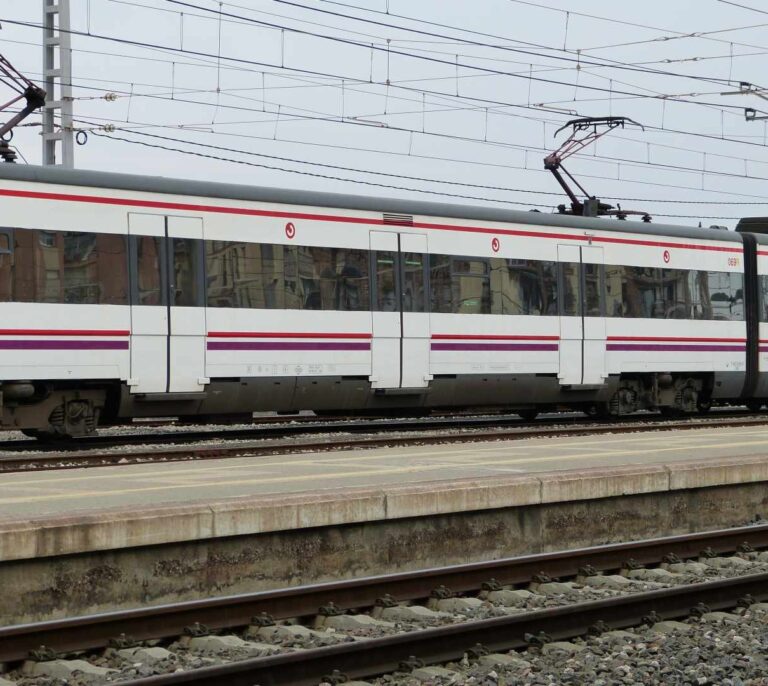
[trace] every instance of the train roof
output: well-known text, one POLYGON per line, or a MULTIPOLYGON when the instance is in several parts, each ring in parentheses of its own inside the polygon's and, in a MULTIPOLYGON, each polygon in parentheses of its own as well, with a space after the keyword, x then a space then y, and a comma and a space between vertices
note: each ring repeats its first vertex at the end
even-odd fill
POLYGON ((0 164, 0 180, 7 180, 114 189, 131 191, 298 205, 388 213, 573 228, 587 230, 603 230, 685 238, 741 242, 740 234, 728 230, 619 220, 608 218, 591 218, 489 207, 311 191, 128 174, 88 170, 75 170, 58 167, 14 164, 0 164))

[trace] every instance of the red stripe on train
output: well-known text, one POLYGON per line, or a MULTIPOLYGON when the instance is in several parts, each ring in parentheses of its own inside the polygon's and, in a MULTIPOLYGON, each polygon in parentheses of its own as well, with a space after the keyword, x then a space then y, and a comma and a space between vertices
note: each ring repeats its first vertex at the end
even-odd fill
POLYGON ((678 337, 636 336, 608 336, 607 341, 636 341, 659 342, 724 342, 741 343, 746 342, 746 338, 733 338, 711 337, 678 337))
MULTIPOLYGON (((281 218, 372 225, 378 226, 385 225, 383 218, 363 217, 251 209, 246 208, 144 200, 125 198, 112 198, 100 196, 4 189, 0 189, 0 196, 124 206, 146 208, 281 218)), ((723 252, 742 253, 742 247, 729 247, 718 245, 707 245, 650 240, 634 239, 565 233, 443 224, 424 222, 414 222, 412 227, 424 229, 542 238, 585 242, 608 243, 654 247, 723 252)))
POLYGON ((100 336, 107 337, 128 336, 132 333, 128 330, 96 330, 74 329, 0 329, 0 335, 5 336, 20 336, 24 335, 29 336, 100 336))
POLYGON ((538 336, 534 335, 484 335, 462 334, 434 334, 430 337, 434 340, 552 340, 556 341, 561 339, 558 335, 542 335, 538 336))
POLYGON ((209 338, 297 338, 306 339, 304 338, 350 339, 372 339, 372 333, 339 333, 335 332, 327 333, 305 332, 247 332, 225 331, 214 331, 207 334, 209 338))

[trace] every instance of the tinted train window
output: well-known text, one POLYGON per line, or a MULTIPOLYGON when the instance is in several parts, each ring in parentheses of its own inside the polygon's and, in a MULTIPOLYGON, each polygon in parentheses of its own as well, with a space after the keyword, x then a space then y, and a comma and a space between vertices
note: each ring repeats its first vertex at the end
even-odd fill
POLYGON ((491 312, 495 314, 518 315, 557 315, 557 302, 556 263, 539 261, 491 258, 491 312))
POLYGON ((491 314, 491 269, 490 260, 482 257, 459 257, 443 255, 430 255, 430 281, 432 312, 471 314, 491 314))
MULTIPOLYGON (((209 307, 262 308, 287 308, 284 272, 285 247, 279 246, 237 242, 207 241, 206 246, 207 303, 209 307)), ((295 256, 291 264, 295 264, 295 256)))
POLYGON ((298 252, 296 266, 298 270, 297 285, 301 292, 303 309, 333 310, 350 311, 366 310, 370 309, 368 253, 364 251, 342 249, 299 246, 290 246, 298 252))
POLYGON ((707 285, 711 304, 712 319, 719 320, 740 321, 744 319, 743 286, 743 275, 738 273, 724 272, 709 272, 707 285))
MULTIPOLYGON (((764 275, 760 275, 758 278, 759 300, 760 320, 762 322, 768 322, 768 276, 764 275)), ((2 260, 1 256, 0 260, 2 260)))
POLYGON ((185 238, 173 238, 172 243, 172 259, 173 285, 171 305, 180 307, 187 306, 201 306, 198 284, 199 270, 199 241, 185 238))
POLYGON ((216 241, 207 241, 206 246, 206 266, 207 302, 209 307, 225 307, 271 309, 302 309, 356 311, 370 309, 368 252, 359 250, 216 241))
POLYGON ((401 257, 402 263, 402 306, 404 312, 426 312, 426 305, 427 275, 425 265, 425 255, 416 253, 403 253, 401 257))
POLYGON ((453 312, 450 261, 450 256, 433 254, 429 256, 429 279, 431 311, 437 313, 449 313, 453 312))
POLYGON ((78 304, 128 304, 128 279, 127 238, 120 235, 77 232, 57 232, 21 229, 13 232, 13 249, 0 256, 0 297, 3 301, 78 304))
POLYGON ((454 312, 465 314, 491 314, 490 283, 490 265, 488 259, 476 257, 452 258, 453 296, 454 312))
POLYGON ((743 294, 743 274, 735 273, 607 265, 605 272, 606 316, 640 318, 700 320, 744 320, 743 294))
POLYGON ((376 286, 375 308, 377 311, 392 312, 398 310, 396 283, 396 261, 397 253, 389 251, 376 251, 375 256, 376 286))
POLYGON ((161 267, 163 256, 162 246, 164 239, 159 237, 145 236, 136 236, 136 265, 137 271, 138 305, 156 306, 164 304, 162 294, 162 271, 161 267))
POLYGON ((581 314, 580 291, 580 263, 561 262, 560 264, 562 287, 562 316, 578 316, 581 314))
POLYGON ((586 263, 582 265, 584 275, 584 316, 591 317, 602 317, 601 304, 602 299, 601 294, 602 289, 601 276, 601 266, 596 264, 586 263))

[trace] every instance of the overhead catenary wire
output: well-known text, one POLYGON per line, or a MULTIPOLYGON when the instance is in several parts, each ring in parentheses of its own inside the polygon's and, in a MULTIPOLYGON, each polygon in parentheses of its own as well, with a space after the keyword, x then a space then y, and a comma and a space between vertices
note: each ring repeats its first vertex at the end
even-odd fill
MULTIPOLYGON (((495 145, 539 152, 544 152, 544 149, 535 149, 530 147, 501 142, 470 138, 462 136, 421 131, 402 127, 390 126, 389 130, 406 132, 432 136, 438 136, 453 140, 463 140, 474 143, 495 145)), ((604 159, 621 163, 625 166, 637 166, 666 167, 699 175, 730 176, 737 178, 760 178, 718 172, 714 170, 703 170, 695 168, 688 168, 675 165, 662 165, 655 163, 636 162, 619 158, 607 157, 598 159, 604 159)), ((283 113, 283 121, 289 119, 323 121, 330 123, 345 123, 361 125, 358 121, 339 122, 335 114, 330 120, 327 116, 309 116, 305 114, 292 114, 283 113)), ((677 188, 699 192, 718 193, 723 192, 716 189, 695 188, 688 186, 679 186, 641 181, 636 179, 623 179, 624 182, 670 188, 677 188)), ((196 124, 185 127, 153 124, 139 124, 144 127, 168 128, 193 130, 207 124, 196 124)), ((252 108, 223 105, 219 107, 255 112, 252 108)), ((587 178, 596 178, 606 180, 619 180, 604 176, 581 174, 587 178)), ((118 123, 118 128, 125 130, 132 128, 118 120, 113 119, 108 121, 118 123)), ((653 199, 631 199, 618 197, 614 199, 647 202, 653 202, 653 199)), ((190 102, 196 104, 211 104, 177 98, 176 102, 190 102)), ((586 160, 595 159, 590 155, 583 155, 586 160)), ((160 96, 149 95, 145 97, 158 97, 166 99, 160 96)), ((684 201, 677 201, 681 204, 688 204, 684 201)), ((261 123, 270 123, 268 120, 261 123)), ((612 198, 606 195, 607 200, 612 198)))
MULTIPOLYGON (((457 99, 462 101, 479 100, 474 96, 456 96, 451 93, 421 89, 399 85, 401 84, 426 80, 438 80, 433 77, 428 79, 409 79, 391 82, 389 86, 412 92, 430 94, 439 99, 457 99)), ((681 150, 688 152, 696 152, 714 157, 736 159, 746 162, 762 162, 740 156, 731 156, 710 151, 693 150, 689 147, 674 146, 657 142, 647 143, 653 147, 681 150)), ((348 76, 344 77, 331 75, 318 77, 327 80, 323 83, 309 82, 304 81, 302 86, 270 86, 269 90, 281 88, 308 88, 333 87, 338 88, 337 80, 346 78, 348 80, 352 78, 348 76), (333 82, 326 81, 331 78, 333 82)), ((130 55, 123 53, 114 53, 102 51, 79 49, 75 48, 75 51, 87 54, 122 57, 128 59, 143 60, 163 62, 168 64, 175 63, 171 60, 154 57, 145 57, 138 55, 130 55)), ((215 69, 216 65, 203 60, 192 62, 182 62, 177 64, 196 67, 215 69)), ((276 72, 268 72, 274 76, 286 79, 297 79, 297 77, 276 72)), ((237 71, 255 72, 247 67, 231 66, 226 68, 237 71)), ((504 116, 524 116, 509 112, 503 112, 496 109, 493 114, 504 116)), ((539 117, 528 117, 536 121, 555 123, 556 120, 539 117)), ((381 85, 380 82, 368 82, 358 81, 358 86, 381 85)), ((133 84, 138 85, 166 88, 165 84, 133 84)), ((634 139, 613 135, 614 139, 634 141, 634 139)), ((75 84, 80 88, 89 88, 93 90, 101 90, 93 87, 80 84, 75 84)), ((32 44, 26 41, 12 41, 2 39, 6 42, 25 44, 32 44)), ((596 158, 611 160, 616 158, 597 155, 596 158)), ((389 95, 393 99, 401 99, 407 101, 412 99, 389 95)), ((107 82, 102 79, 92 79, 96 81, 107 82)), ((500 104, 501 107, 513 105, 500 104)), ((264 75, 266 72, 256 72, 264 75)), ((689 171, 704 171, 692 169, 689 171)), ((459 78, 465 78, 464 74, 459 78)), ((452 79, 456 77, 444 77, 452 79)))
MULTIPOLYGON (((133 46, 216 59, 216 55, 212 53, 149 43, 135 40, 92 33, 88 34, 70 29, 71 33, 99 39, 121 43, 133 46)), ((279 65, 275 63, 261 62, 244 58, 222 55, 221 58, 232 62, 270 68, 283 68, 287 70, 309 75, 331 77, 340 79, 345 78, 350 81, 368 83, 357 77, 344 77, 340 75, 303 68, 279 65)), ((764 144, 736 138, 730 138, 722 134, 716 135, 658 126, 647 125, 646 130, 697 137, 710 140, 724 141, 764 148, 764 144)), ((481 100, 501 106, 528 109, 537 109, 527 105, 482 99, 471 96, 461 96, 476 100, 481 100)), ((42 28, 40 24, 18 20, 12 20, 4 19, 5 23, 37 28, 42 28)), ((695 105, 700 103, 684 100, 672 100, 676 102, 695 105)), ((611 89, 599 89, 609 93, 611 89)), ((657 97, 645 96, 650 99, 658 99, 657 97)), ((734 109, 744 109, 734 105, 734 109)), ((564 84, 572 87, 575 84, 564 84)))
MULTIPOLYGON (((272 29, 289 31, 296 34, 310 36, 367 50, 372 49, 387 54, 393 55, 445 65, 451 68, 458 67, 501 76, 524 79, 532 78, 538 82, 570 87, 575 87, 574 83, 540 77, 533 77, 522 74, 423 55, 414 54, 397 48, 378 46, 349 39, 305 30, 225 12, 220 9, 205 8, 183 0, 166 0, 166 2, 208 12, 215 15, 221 15, 249 21, 257 25, 272 29)), ((631 95, 639 97, 650 97, 646 94, 618 90, 585 84, 581 84, 579 88, 620 95, 631 95)), ((714 103, 701 103, 696 101, 680 100, 678 102, 689 104, 704 104, 713 105, 723 109, 743 110, 739 107, 714 103)), ((726 86, 729 82, 723 79, 714 81, 726 86)), ((274 0, 278 2, 286 2, 289 0, 274 0)), ((703 80, 700 76, 697 80, 703 80)))
MULTIPOLYGON (((178 148, 171 147, 163 144, 134 140, 108 133, 94 132, 94 135, 133 144, 215 160, 274 170, 283 172, 332 180, 411 192, 496 203, 533 207, 544 207, 551 208, 551 205, 506 200, 480 196, 474 196, 408 187, 356 179, 352 179, 313 172, 278 167, 266 164, 231 158, 178 148)), ((740 217, 728 216, 713 216, 670 214, 656 214, 669 218, 681 218, 731 220, 740 219, 740 217)))

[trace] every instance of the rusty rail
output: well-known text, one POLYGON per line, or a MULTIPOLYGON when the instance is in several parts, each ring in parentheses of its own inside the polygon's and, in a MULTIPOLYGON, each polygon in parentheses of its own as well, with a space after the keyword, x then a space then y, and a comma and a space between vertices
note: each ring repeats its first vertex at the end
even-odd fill
POLYGON ((742 416, 713 419, 706 425, 691 419, 669 419, 653 417, 630 421, 596 422, 592 420, 575 421, 571 424, 553 426, 525 424, 516 419, 485 418, 394 422, 384 425, 380 423, 306 424, 226 431, 224 437, 213 432, 193 432, 162 435, 144 434, 123 438, 99 437, 67 446, 63 444, 59 452, 0 456, 0 473, 70 469, 143 463, 218 459, 243 455, 264 456, 308 452, 319 452, 401 446, 449 444, 554 437, 683 430, 718 427, 724 428, 762 426, 768 423, 768 416, 742 416), (216 440, 222 440, 220 444, 194 445, 171 445, 139 450, 103 452, 86 448, 145 443, 166 444, 216 440), (330 432, 343 432, 352 434, 373 433, 377 435, 299 440, 279 442, 287 436, 306 436, 330 432), (442 432, 456 427, 481 429, 472 433, 448 434, 442 432), (238 439, 237 444, 226 444, 227 439, 238 439), (397 432, 413 434, 406 436, 392 436, 397 432), (264 439, 275 439, 274 443, 264 444, 264 439), (249 442, 242 438, 255 439, 249 442))
POLYGON ((696 556, 707 547, 718 553, 732 553, 745 543, 757 548, 768 548, 768 524, 684 535, 468 564, 210 599, 31 624, 0 628, 0 663, 25 659, 31 650, 43 645, 59 652, 99 649, 107 646, 110 639, 125 634, 136 640, 143 640, 181 635, 186 627, 198 622, 215 630, 247 626, 253 617, 265 612, 277 619, 314 616, 320 607, 332 602, 342 609, 371 607, 387 593, 398 601, 426 599, 432 590, 442 585, 458 593, 479 590, 484 582, 495 580, 502 584, 527 583, 535 574, 543 572, 553 577, 575 576, 581 568, 589 565, 604 571, 620 569, 629 559, 641 564, 657 563, 667 554, 674 553, 683 558, 696 556))
POLYGON ((254 686, 314 686, 326 675, 338 670, 350 678, 362 678, 396 671, 401 663, 414 656, 428 664, 457 660, 478 644, 491 651, 497 652, 527 646, 524 635, 545 632, 554 639, 561 640, 585 634, 590 627, 601 621, 615 630, 639 625, 653 611, 664 620, 687 616, 693 607, 705 602, 712 610, 724 610, 735 606, 747 594, 757 599, 768 598, 768 573, 751 575, 666 589, 485 620, 473 621, 382 638, 241 661, 219 666, 122 682, 126 686, 175 686, 179 684, 194 684, 198 686, 254 686))

